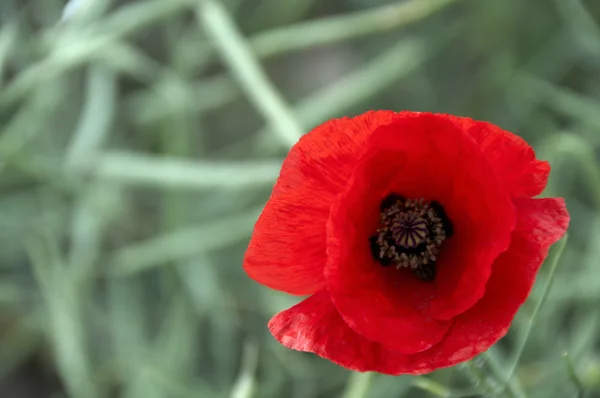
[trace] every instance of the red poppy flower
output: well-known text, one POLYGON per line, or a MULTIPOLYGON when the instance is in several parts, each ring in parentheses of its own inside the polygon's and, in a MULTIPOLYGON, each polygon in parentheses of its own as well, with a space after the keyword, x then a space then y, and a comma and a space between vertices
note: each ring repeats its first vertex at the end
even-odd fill
POLYGON ((303 137, 290 151, 268 203, 257 222, 244 262, 245 271, 255 280, 271 288, 297 295, 311 295, 295 306, 276 315, 269 323, 270 332, 286 347, 315 353, 349 369, 394 374, 421 374, 471 359, 505 335, 517 310, 526 299, 550 246, 565 233, 570 219, 562 198, 532 199, 544 189, 550 169, 548 162, 537 160, 531 147, 522 139, 491 124, 453 116, 410 112, 373 111, 354 118, 330 120, 303 137))

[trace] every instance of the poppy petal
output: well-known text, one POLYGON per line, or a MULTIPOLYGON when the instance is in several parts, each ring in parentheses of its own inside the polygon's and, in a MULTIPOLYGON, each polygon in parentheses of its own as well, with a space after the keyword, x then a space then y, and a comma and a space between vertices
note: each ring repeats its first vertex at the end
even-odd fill
POLYGON ((381 345, 367 340, 348 327, 329 298, 327 291, 323 290, 304 300, 295 306, 279 313, 269 321, 269 328, 274 337, 283 345, 291 349, 306 352, 312 352, 337 364, 355 371, 375 371, 388 374, 411 373, 424 373, 434 369, 425 367, 420 372, 418 363, 410 362, 411 357, 385 350, 381 345), (399 367, 400 371, 394 372, 399 367))
POLYGON ((363 146, 365 140, 377 127, 389 123, 397 114, 390 111, 373 111, 354 118, 335 119, 322 124, 303 137, 291 150, 282 166, 280 176, 266 205, 255 226, 253 236, 244 259, 244 268, 251 278, 271 288, 297 295, 311 294, 321 289, 325 284, 323 273, 326 257, 326 240, 325 231, 331 205, 337 195, 345 186, 359 155, 364 151, 363 146))
POLYGON ((511 322, 521 305, 525 302, 534 283, 537 273, 548 253, 550 247, 564 235, 568 227, 570 218, 563 199, 549 198, 547 199, 515 199, 515 205, 517 212, 517 225, 513 233, 512 241, 508 250, 499 256, 493 267, 492 275, 488 283, 485 296, 468 311, 455 318, 455 323, 438 349, 454 354, 470 358, 485 350, 506 334, 511 322))
POLYGON ((361 336, 404 354, 412 354, 426 350, 441 340, 451 324, 450 319, 471 307, 483 296, 494 259, 508 247, 515 222, 514 207, 507 193, 495 179, 493 170, 475 143, 443 117, 429 114, 412 114, 376 131, 369 140, 367 152, 359 162, 347 188, 334 203, 328 225, 328 261, 325 272, 332 300, 346 323, 361 336), (392 267, 382 268, 372 259, 368 237, 376 230, 379 216, 379 201, 392 191, 408 197, 437 200, 443 204, 455 227, 455 233, 442 250, 438 263, 438 276, 435 281, 427 283, 419 280, 409 271, 392 267))
POLYGON ((566 232, 570 218, 563 200, 555 198, 543 199, 523 199, 515 199, 517 215, 517 224, 513 234, 510 248, 499 257, 494 264, 492 275, 487 285, 485 296, 470 309, 454 319, 454 323, 443 340, 430 350, 421 354, 424 360, 428 357, 433 367, 450 366, 470 359, 486 350, 506 334, 517 311, 526 300, 535 281, 536 274, 547 256, 550 246, 560 239, 566 232))
POLYGON ((337 364, 355 371, 373 371, 391 375, 406 374, 421 374, 430 372, 440 367, 439 363, 444 361, 444 357, 440 353, 434 358, 428 358, 429 351, 414 355, 405 355, 386 348, 380 344, 370 341, 353 331, 344 321, 330 299, 327 291, 323 290, 304 300, 295 306, 281 312, 274 316, 269 323, 269 328, 272 334, 280 343, 288 348, 305 352, 312 352, 337 364))
POLYGON ((530 145, 520 137, 488 122, 478 121, 468 118, 449 116, 452 120, 474 139, 492 164, 499 178, 505 185, 513 197, 531 197, 539 195, 546 186, 550 170, 549 162, 537 160, 534 152, 530 145))
POLYGON ((495 264, 486 294, 479 302, 468 311, 458 316, 443 340, 428 350, 412 355, 405 355, 374 342, 368 340, 355 332, 345 323, 325 290, 317 293, 289 309, 279 313, 269 323, 269 328, 274 337, 286 347, 301 351, 312 352, 335 363, 356 371, 374 371, 387 374, 424 374, 439 368, 451 366, 470 359, 483 352, 505 335, 516 312, 528 296, 538 270, 548 253, 549 247, 563 236, 569 224, 569 215, 562 199, 543 199, 535 200, 521 199, 516 202, 518 222, 513 234, 513 242, 509 250, 502 254, 495 264))

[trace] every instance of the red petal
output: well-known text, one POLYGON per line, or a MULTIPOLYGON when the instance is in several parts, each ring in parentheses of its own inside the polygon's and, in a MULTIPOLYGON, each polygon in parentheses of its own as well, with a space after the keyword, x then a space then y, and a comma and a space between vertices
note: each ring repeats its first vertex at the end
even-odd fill
POLYGON ((570 218, 563 200, 553 198, 549 199, 516 199, 517 224, 512 236, 510 248, 498 258, 493 267, 492 275, 487 285, 485 296, 471 309, 455 318, 453 326, 441 343, 425 353, 435 357, 436 353, 446 356, 445 360, 439 357, 432 365, 439 366, 449 366, 472 358, 487 349, 506 334, 517 311, 527 298, 534 283, 537 272, 547 256, 550 246, 561 238, 567 230, 570 218))
POLYGON ((390 111, 367 112, 359 117, 330 120, 301 138, 292 149, 282 165, 281 173, 270 198, 256 224, 252 238, 245 256, 244 269, 255 280, 271 288, 299 295, 312 294, 324 286, 323 270, 326 259, 326 241, 325 230, 330 208, 336 196, 345 186, 357 159, 364 150, 363 145, 365 140, 377 127, 389 123, 397 114, 390 111))
POLYGON ((567 230, 570 218, 563 199, 550 198, 548 199, 515 199, 515 205, 517 212, 517 225, 513 233, 511 244, 508 250, 500 256, 494 264, 492 275, 488 283, 485 296, 472 308, 455 319, 455 323, 441 349, 471 357, 483 351, 505 335, 515 314, 527 298, 532 287, 537 273, 548 253, 550 246, 560 239, 567 230), (479 343, 475 346, 471 345, 474 340, 479 343))
POLYGON ((420 374, 429 372, 436 369, 426 362, 420 362, 411 356, 402 354, 387 350, 379 344, 371 342, 356 333, 346 325, 329 298, 328 293, 324 290, 306 299, 295 306, 276 315, 269 323, 269 328, 274 337, 282 344, 288 348, 306 352, 312 352, 337 364, 355 371, 374 371, 387 374, 399 374, 403 373, 420 374))
POLYGON ((515 314, 528 295, 540 266, 547 255, 549 247, 564 235, 569 223, 569 216, 562 199, 549 199, 533 200, 523 199, 516 202, 518 222, 513 234, 511 248, 497 259, 484 297, 471 309, 458 317, 442 341, 430 349, 414 355, 403 355, 374 342, 369 341, 356 333, 345 323, 325 291, 321 291, 291 308, 276 315, 269 323, 269 327, 275 338, 288 348, 311 352, 355 371, 375 371, 388 374, 420 374, 430 372, 438 368, 451 366, 470 359, 484 351, 505 335, 515 314))
POLYGON ((471 307, 483 296, 493 262, 508 246, 515 221, 514 208, 508 195, 494 177, 493 171, 476 144, 443 117, 429 114, 412 114, 380 129, 370 138, 368 152, 359 163, 347 188, 338 198, 332 209, 328 227, 328 262, 326 269, 328 288, 334 303, 341 315, 351 328, 368 339, 405 354, 410 354, 426 350, 441 340, 450 325, 448 320, 471 307), (380 200, 390 192, 396 192, 407 197, 437 200, 444 206, 455 227, 455 235, 447 241, 437 262, 438 276, 434 282, 425 283, 419 280, 408 270, 383 268, 372 259, 368 238, 377 228, 380 200))
POLYGON ((540 194, 545 188, 550 170, 549 162, 537 160, 534 152, 530 145, 518 136, 487 122, 477 121, 467 118, 448 116, 459 126, 471 136, 478 144, 493 166, 499 178, 505 185, 512 197, 532 197, 540 194))

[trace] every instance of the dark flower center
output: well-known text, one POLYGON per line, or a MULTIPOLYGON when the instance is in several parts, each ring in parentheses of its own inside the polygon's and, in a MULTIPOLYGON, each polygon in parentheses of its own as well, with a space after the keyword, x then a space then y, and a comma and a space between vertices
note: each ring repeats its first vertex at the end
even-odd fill
POLYGON ((440 203, 436 201, 429 202, 422 199, 408 199, 396 194, 390 194, 380 204, 380 226, 374 235, 370 237, 370 244, 373 257, 383 266, 395 265, 397 269, 403 267, 410 268, 420 280, 429 281, 435 279, 436 273, 435 264, 442 245, 445 240, 453 235, 453 226, 440 203))

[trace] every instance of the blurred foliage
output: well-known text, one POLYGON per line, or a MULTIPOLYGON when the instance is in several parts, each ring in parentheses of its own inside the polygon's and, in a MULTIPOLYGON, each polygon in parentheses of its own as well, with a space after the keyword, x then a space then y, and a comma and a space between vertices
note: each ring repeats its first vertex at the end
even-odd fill
POLYGON ((70 2, 55 0, 1 0, 0 11, 0 397, 144 398, 177 397, 342 397, 346 398, 495 396, 540 397, 600 396, 600 217, 600 171, 596 155, 600 142, 600 2, 589 0, 221 0, 75 0, 70 2), (273 340, 265 327, 269 317, 299 300, 256 285, 241 271, 242 256, 257 215, 267 198, 285 153, 300 135, 324 120, 377 108, 446 112, 488 120, 525 137, 554 168, 546 196, 565 196, 573 218, 569 242, 544 305, 538 308, 550 281, 551 260, 542 270, 528 303, 521 309, 508 336, 487 353, 466 365, 420 377, 353 374, 313 355, 288 351, 273 340))

